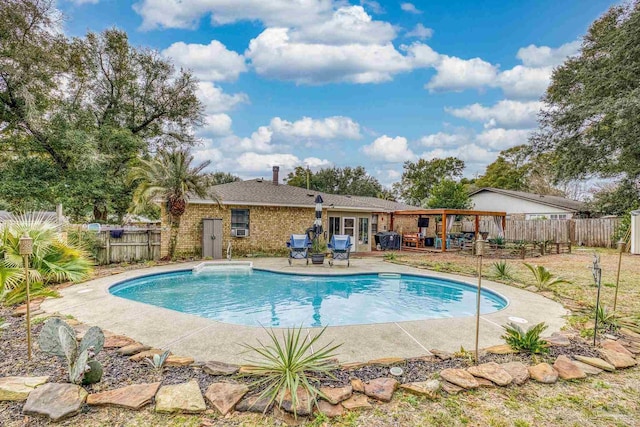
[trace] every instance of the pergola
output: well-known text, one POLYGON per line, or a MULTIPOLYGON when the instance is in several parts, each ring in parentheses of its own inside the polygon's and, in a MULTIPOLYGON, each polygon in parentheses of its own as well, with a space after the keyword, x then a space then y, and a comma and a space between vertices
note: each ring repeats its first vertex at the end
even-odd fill
POLYGON ((503 231, 506 227, 506 212, 469 210, 459 209, 420 209, 416 210, 403 210, 395 211, 393 215, 418 215, 441 216, 442 220, 442 242, 441 251, 445 252, 447 248, 447 215, 464 216, 475 216, 475 227, 474 231, 477 237, 479 230, 479 219, 481 216, 500 217, 503 231))

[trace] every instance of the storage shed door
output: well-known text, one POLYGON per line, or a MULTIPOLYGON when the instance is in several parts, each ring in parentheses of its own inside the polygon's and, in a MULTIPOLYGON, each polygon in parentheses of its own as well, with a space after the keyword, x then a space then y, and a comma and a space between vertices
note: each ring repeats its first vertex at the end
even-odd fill
POLYGON ((222 259, 222 219, 203 219, 203 242, 202 246, 203 250, 202 256, 205 258, 222 259))

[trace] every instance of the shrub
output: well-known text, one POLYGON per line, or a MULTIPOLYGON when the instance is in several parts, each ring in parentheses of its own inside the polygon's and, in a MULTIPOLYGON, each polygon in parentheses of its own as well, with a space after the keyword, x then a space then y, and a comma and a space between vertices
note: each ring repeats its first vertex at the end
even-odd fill
POLYGON ((504 260, 503 260, 492 263, 492 274, 495 278, 503 280, 512 280, 512 268, 510 264, 509 264, 504 260))
POLYGON ((384 257, 385 260, 389 261, 393 261, 397 260, 397 253, 392 251, 393 252, 385 252, 384 257))
POLYGON ((620 325, 619 324, 619 316, 615 312, 608 310, 604 305, 600 305, 596 311, 596 315, 598 320, 599 327, 605 329, 609 327, 613 329, 618 329, 620 325))
POLYGON ((85 334, 79 345, 76 339, 75 331, 65 322, 58 318, 51 318, 46 321, 38 338, 39 347, 45 353, 65 358, 67 362, 69 381, 75 384, 90 384, 100 381, 102 374, 102 367, 99 362, 93 359, 96 354, 100 352, 104 344, 104 335, 101 329, 95 326, 90 328, 85 334))
POLYGON ((314 337, 309 336, 301 337, 302 327, 295 329, 286 329, 282 335, 283 342, 281 343, 273 330, 267 332, 270 339, 270 345, 261 344, 257 347, 245 344, 242 345, 256 355, 260 360, 249 360, 249 365, 245 366, 248 375, 259 377, 252 383, 252 387, 265 388, 259 397, 269 399, 270 404, 277 400, 280 407, 286 394, 290 394, 294 416, 298 416, 296 409, 298 405, 297 393, 299 386, 309 395, 313 404, 317 406, 317 396, 323 396, 313 383, 315 379, 314 374, 323 374, 333 378, 331 371, 338 367, 334 359, 334 352, 340 345, 334 346, 330 343, 320 347, 317 343, 326 328, 324 328, 314 337), (310 353, 312 346, 315 351, 310 353))
MULTIPOLYGON (((3 303, 9 306, 24 303, 26 300, 26 282, 22 281, 19 285, 6 293, 3 298, 3 303)), ((45 286, 42 282, 37 282, 33 283, 30 283, 30 298, 47 297, 57 298, 60 296, 58 292, 45 286)))
POLYGON ((519 351, 523 351, 535 354, 548 352, 548 343, 540 337, 541 333, 549 327, 542 322, 529 328, 526 333, 523 330, 518 324, 510 323, 505 326, 504 325, 505 333, 501 338, 513 349, 519 351))
POLYGON ((166 351, 160 355, 158 354, 154 354, 152 358, 145 358, 145 362, 148 364, 157 371, 161 371, 165 365, 166 361, 170 354, 170 350, 166 351))
POLYGON ((557 285, 561 284, 565 284, 572 283, 560 277, 555 277, 552 273, 543 266, 533 265, 527 263, 523 263, 533 274, 536 288, 541 291, 547 290, 557 285))

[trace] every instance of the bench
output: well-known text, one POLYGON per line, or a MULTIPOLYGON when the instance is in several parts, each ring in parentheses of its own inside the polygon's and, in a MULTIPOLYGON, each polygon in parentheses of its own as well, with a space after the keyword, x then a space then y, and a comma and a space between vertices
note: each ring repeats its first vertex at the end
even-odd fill
POLYGON ((404 234, 402 237, 402 244, 403 246, 420 248, 424 248, 424 239, 419 237, 420 236, 416 233, 413 233, 409 234, 404 234))

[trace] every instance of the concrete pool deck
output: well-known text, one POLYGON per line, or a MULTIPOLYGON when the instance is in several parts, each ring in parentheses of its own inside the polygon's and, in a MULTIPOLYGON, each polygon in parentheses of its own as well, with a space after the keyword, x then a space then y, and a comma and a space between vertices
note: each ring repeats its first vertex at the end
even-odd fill
MULTIPOLYGON (((118 282, 146 275, 192 268, 200 262, 190 262, 135 270, 93 280, 66 288, 60 292, 63 298, 45 300, 41 306, 44 311, 72 315, 79 321, 130 337, 147 345, 170 350, 176 355, 192 357, 201 361, 214 360, 231 363, 247 362, 242 343, 256 345, 258 339, 264 343, 268 340, 267 332, 259 327, 230 324, 114 296, 109 293, 109 287, 118 282)), ((319 343, 343 343, 337 352, 340 362, 362 362, 374 359, 392 357, 408 358, 428 355, 431 348, 454 352, 463 347, 468 350, 474 349, 475 331, 475 316, 361 325, 328 327, 319 343)), ((509 301, 509 306, 499 311, 481 316, 480 333, 480 348, 502 343, 503 326, 513 317, 525 319, 528 323, 521 325, 525 328, 543 321, 549 326, 546 335, 558 331, 565 323, 563 316, 569 313, 560 304, 535 293, 483 279, 483 286, 498 293, 509 301)), ((477 287, 477 279, 473 278, 434 272, 385 262, 379 258, 354 259, 350 268, 340 265, 306 266, 300 261, 289 267, 286 258, 251 258, 255 268, 279 272, 319 274, 370 273, 401 273, 452 279, 477 287)), ((312 334, 319 330, 315 328, 304 328, 312 334)))

